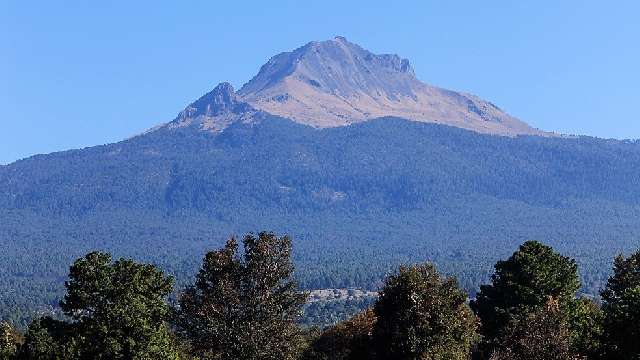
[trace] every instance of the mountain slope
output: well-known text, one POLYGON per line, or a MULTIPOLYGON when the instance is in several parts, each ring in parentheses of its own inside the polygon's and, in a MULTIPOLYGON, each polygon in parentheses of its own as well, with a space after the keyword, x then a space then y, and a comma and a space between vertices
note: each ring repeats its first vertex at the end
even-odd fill
POLYGON ((219 246, 227 235, 267 229, 293 235, 298 278, 306 288, 361 286, 372 289, 391 267, 406 262, 434 260, 444 272, 457 275, 470 292, 486 279, 495 260, 510 253, 521 241, 534 238, 556 246, 560 251, 578 258, 586 290, 594 294, 606 278, 612 256, 640 245, 640 144, 587 138, 504 137, 484 135, 452 127, 388 118, 320 130, 269 115, 257 123, 232 122, 224 131, 215 133, 188 126, 173 128, 166 127, 119 143, 34 157, 0 168, 0 242, 4 245, 0 255, 0 293, 13 295, 0 298, 0 315, 42 308, 43 303, 55 307, 69 262, 88 251, 101 248, 161 265, 182 282, 192 277, 204 250, 219 246))

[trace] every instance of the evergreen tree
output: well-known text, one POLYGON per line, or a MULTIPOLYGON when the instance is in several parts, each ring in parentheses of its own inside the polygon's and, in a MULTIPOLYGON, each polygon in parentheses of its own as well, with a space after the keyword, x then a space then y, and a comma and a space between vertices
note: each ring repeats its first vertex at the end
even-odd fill
POLYGON ((640 250, 627 258, 620 255, 614 261, 614 271, 601 295, 603 303, 604 324, 606 348, 609 358, 623 360, 640 359, 640 250))
POLYGON ((601 359, 603 350, 602 346, 603 328, 603 313, 601 308, 593 300, 586 298, 579 298, 571 303, 567 320, 569 326, 570 336, 570 345, 572 352, 580 355, 588 359, 601 359))
POLYGON ((564 315, 560 309, 558 302, 550 298, 546 305, 528 314, 520 315, 512 320, 505 330, 497 351, 491 356, 491 360, 573 360, 579 358, 570 349, 570 334, 568 324, 564 315))
POLYGON ((75 343, 71 340, 73 328, 72 324, 50 318, 51 317, 43 317, 30 323, 26 331, 24 344, 20 348, 19 359, 55 360, 62 359, 76 359, 81 358, 80 354, 75 352, 79 350, 75 343))
POLYGON ((339 323, 325 330, 318 338, 313 341, 310 348, 306 352, 304 359, 311 360, 365 360, 371 357, 370 347, 372 346, 371 339, 372 333, 376 322, 376 318, 372 309, 367 309, 349 319, 339 323))
POLYGON ((386 279, 384 286, 374 307, 377 322, 374 329, 373 338, 377 359, 440 359, 445 360, 468 359, 471 347, 476 339, 476 318, 466 304, 467 294, 459 288, 455 279, 441 277, 433 265, 426 264, 418 266, 401 267, 398 273, 386 279))
POLYGON ((170 309, 165 299, 172 290, 173 280, 165 275, 153 265, 139 264, 131 260, 121 259, 113 262, 109 253, 93 252, 80 259, 76 260, 70 269, 69 279, 65 284, 68 291, 60 305, 65 314, 73 320, 71 339, 66 343, 67 351, 72 351, 80 359, 177 359, 177 353, 174 348, 166 322, 170 309))
POLYGON ((3 321, 0 325, 0 360, 9 360, 14 358, 16 354, 18 348, 19 340, 19 335, 11 325, 3 321))
POLYGON ((533 312, 544 306, 549 297, 555 298, 563 312, 567 312, 580 286, 576 264, 575 260, 562 256, 556 252, 550 247, 535 241, 527 241, 507 260, 497 262, 495 266, 495 272, 489 285, 482 285, 476 299, 471 302, 471 307, 480 318, 481 328, 481 333, 484 337, 482 349, 490 350, 495 342, 507 325, 517 317, 533 312))
POLYGON ((232 237, 223 249, 207 253, 194 285, 186 288, 180 297, 176 317, 176 324, 181 334, 190 341, 195 354, 203 358, 227 360, 232 359, 264 360, 269 359, 291 359, 297 356, 300 345, 301 335, 296 325, 296 321, 306 300, 306 295, 298 292, 293 277, 293 265, 291 259, 291 241, 287 236, 279 237, 272 233, 262 232, 256 236, 249 234, 244 237, 244 257, 238 255, 238 244, 232 237))

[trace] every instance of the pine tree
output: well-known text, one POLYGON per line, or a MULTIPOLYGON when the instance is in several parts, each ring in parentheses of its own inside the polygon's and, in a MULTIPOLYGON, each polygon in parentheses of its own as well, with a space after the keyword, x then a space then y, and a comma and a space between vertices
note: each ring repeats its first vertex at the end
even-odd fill
POLYGON ((468 359, 471 347, 476 339, 476 319, 466 303, 467 295, 459 288, 455 279, 441 277, 433 265, 426 264, 418 266, 401 267, 398 273, 386 279, 384 286, 374 307, 374 311, 377 319, 373 335, 373 341, 378 359, 440 359, 445 360, 468 359))
POLYGON ((244 256, 238 255, 238 244, 232 237, 223 249, 207 253, 194 285, 186 288, 181 295, 176 313, 176 325, 182 335, 190 342, 195 355, 204 358, 225 360, 230 359, 265 360, 270 359, 292 359, 298 355, 301 338, 296 322, 307 296, 298 292, 293 277, 293 265, 291 259, 291 241, 287 236, 279 237, 272 233, 262 232, 256 236, 249 234, 243 238, 244 256))
POLYGON ((17 352, 19 341, 19 335, 15 329, 9 324, 5 322, 0 322, 0 360, 7 360, 14 359, 17 352))
POLYGON ((586 358, 595 360, 601 359, 603 352, 602 340, 604 332, 603 326, 604 316, 602 310, 599 305, 592 300, 587 298, 579 298, 572 302, 569 309, 567 318, 570 334, 570 347, 573 352, 586 358))
POLYGON ((360 313, 325 330, 311 345, 310 349, 307 350, 304 359, 309 360, 323 359, 328 360, 363 360, 370 359, 372 355, 371 348, 372 344, 371 337, 377 320, 372 309, 368 309, 360 313))
POLYGON ((640 250, 627 258, 619 255, 614 261, 614 273, 609 279, 605 288, 601 294, 603 305, 605 338, 607 355, 612 359, 628 360, 640 358, 640 250))
POLYGON ((480 319, 481 325, 481 333, 484 337, 482 349, 485 353, 489 352, 497 339, 505 329, 508 324, 518 317, 536 311, 545 305, 549 297, 555 298, 563 312, 567 312, 575 298, 576 293, 580 286, 576 264, 575 260, 562 256, 556 252, 550 247, 535 241, 527 241, 507 260, 497 262, 495 266, 495 272, 489 285, 482 285, 476 299, 471 302, 471 306, 480 319))
POLYGON ((79 350, 74 341, 71 341, 73 328, 72 324, 68 323, 48 317, 44 317, 31 322, 26 331, 24 344, 20 348, 19 359, 55 360, 60 359, 77 359, 82 358, 80 354, 74 352, 79 350))
POLYGON ((76 260, 70 269, 69 279, 65 284, 67 292, 60 306, 65 314, 73 320, 70 338, 65 345, 68 351, 72 352, 80 359, 177 359, 177 353, 173 345, 166 321, 170 313, 166 298, 172 290, 173 282, 172 278, 164 276, 162 272, 153 265, 140 264, 128 259, 119 259, 113 263, 110 254, 99 252, 93 252, 80 259, 76 260))
POLYGON ((545 306, 527 314, 514 318, 505 330, 497 351, 491 356, 491 360, 572 360, 580 358, 571 351, 569 326, 564 315, 560 309, 558 302, 551 298, 545 306))

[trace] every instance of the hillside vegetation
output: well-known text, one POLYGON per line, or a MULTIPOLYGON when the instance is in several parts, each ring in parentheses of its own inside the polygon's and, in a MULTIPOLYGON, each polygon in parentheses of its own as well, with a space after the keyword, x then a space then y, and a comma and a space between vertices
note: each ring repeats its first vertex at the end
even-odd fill
POLYGON ((257 124, 234 123, 219 135, 187 128, 157 130, 114 144, 37 156, 0 168, 0 294, 1 317, 24 323, 35 312, 49 312, 58 307, 68 264, 75 258, 96 249, 156 264, 183 285, 198 267, 198 260, 206 250, 219 247, 229 235, 264 229, 291 234, 297 282, 305 289, 358 287, 377 291, 383 278, 398 265, 431 261, 444 273, 458 277, 461 286, 474 296, 480 284, 488 280, 494 263, 528 238, 539 240, 576 259, 582 278, 581 292, 596 296, 608 277, 612 257, 640 246, 640 143, 590 138, 504 137, 483 135, 451 127, 386 118, 350 126, 318 130, 272 116, 257 124))
POLYGON ((23 334, 8 323, 0 323, 0 358, 8 360, 73 359, 107 359, 326 360, 351 359, 410 360, 419 359, 464 360, 632 360, 640 357, 640 347, 637 342, 640 305, 640 250, 628 257, 616 256, 612 274, 602 291, 602 305, 577 294, 580 284, 576 261, 539 242, 526 241, 509 257, 496 263, 493 275, 471 302, 454 277, 443 276, 431 262, 401 267, 385 278, 378 297, 370 307, 348 319, 325 329, 300 327, 297 322, 304 311, 303 306, 309 294, 299 290, 293 275, 291 238, 267 232, 246 235, 241 242, 232 237, 220 249, 207 252, 192 284, 178 288, 177 302, 166 301, 174 286, 174 279, 155 266, 123 258, 115 260, 107 252, 92 252, 74 261, 70 268, 61 307, 65 316, 61 319, 45 316, 31 322, 23 334))

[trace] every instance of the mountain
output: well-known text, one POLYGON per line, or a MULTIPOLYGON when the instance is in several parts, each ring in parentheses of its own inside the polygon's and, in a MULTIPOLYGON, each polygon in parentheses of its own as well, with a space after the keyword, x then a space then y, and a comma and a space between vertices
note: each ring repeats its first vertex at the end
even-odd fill
POLYGON ((257 121, 266 113, 289 119, 298 123, 318 128, 338 127, 387 116, 397 117, 422 122, 448 125, 483 133, 507 136, 527 135, 556 136, 556 134, 535 129, 504 112, 495 105, 476 96, 439 88, 425 84, 418 80, 408 60, 395 55, 376 55, 348 41, 342 36, 332 40, 309 43, 293 51, 276 55, 260 68, 260 72, 236 93, 228 83, 222 83, 211 92, 187 107, 169 127, 177 127, 197 124, 201 129, 217 132, 223 130, 233 121, 254 122, 253 115, 260 111, 257 121), (221 100, 230 100, 234 109, 222 106, 221 100))
POLYGON ((276 56, 238 92, 225 82, 188 106, 174 119, 145 133, 117 143, 32 157, 0 168, 0 302, 0 317, 23 317, 56 306, 70 261, 96 248, 158 264, 183 283, 191 279, 204 251, 221 245, 228 235, 268 229, 293 235, 297 278, 305 288, 340 288, 352 286, 375 289, 381 278, 398 263, 433 260, 445 273, 457 275, 462 285, 473 293, 481 282, 486 281, 496 260, 509 254, 525 239, 540 239, 579 261, 585 292, 595 294, 607 277, 613 255, 640 246, 640 142, 578 137, 569 138, 507 131, 507 124, 522 124, 491 106, 502 122, 469 118, 465 124, 493 124, 501 133, 452 125, 463 120, 452 115, 439 122, 395 114, 372 119, 363 117, 341 122, 331 115, 324 119, 303 116, 300 108, 264 104, 280 90, 308 104, 307 110, 329 98, 347 98, 347 90, 370 97, 379 92, 400 111, 399 98, 422 87, 435 90, 429 104, 467 96, 478 104, 489 104, 469 96, 419 85, 407 62, 393 56, 373 56, 340 38, 322 43, 312 43, 290 53, 276 56), (287 87, 304 80, 302 73, 319 83, 309 92, 287 87), (335 54, 328 49, 347 47, 350 53, 335 54), (312 66, 311 54, 325 65, 312 66), (329 82, 344 73, 341 82, 329 82), (322 71, 330 66, 336 74, 322 71), (359 67, 369 61, 366 71, 359 67))
POLYGON ((393 116, 423 122, 430 122, 459 127, 483 133, 512 136, 525 134, 548 136, 552 134, 535 129, 507 114, 494 105, 475 96, 439 88, 425 84, 418 80, 408 60, 395 55, 376 55, 348 41, 343 37, 337 37, 330 41, 312 42, 291 52, 282 53, 272 58, 262 67, 257 75, 238 91, 242 99, 257 108, 304 124, 319 128, 342 126, 385 116, 393 116))

